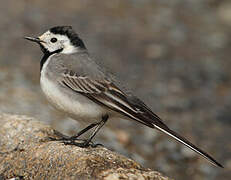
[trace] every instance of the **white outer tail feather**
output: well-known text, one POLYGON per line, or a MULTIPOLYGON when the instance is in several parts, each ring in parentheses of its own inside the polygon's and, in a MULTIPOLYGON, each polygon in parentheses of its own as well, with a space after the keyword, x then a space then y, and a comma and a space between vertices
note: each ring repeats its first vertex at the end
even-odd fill
POLYGON ((214 165, 220 167, 224 168, 223 167, 223 166, 214 160, 212 157, 205 153, 201 150, 199 150, 193 147, 189 144, 183 140, 173 134, 162 128, 153 124, 155 128, 168 135, 173 138, 179 142, 183 144, 195 152, 196 152, 206 159, 214 165))

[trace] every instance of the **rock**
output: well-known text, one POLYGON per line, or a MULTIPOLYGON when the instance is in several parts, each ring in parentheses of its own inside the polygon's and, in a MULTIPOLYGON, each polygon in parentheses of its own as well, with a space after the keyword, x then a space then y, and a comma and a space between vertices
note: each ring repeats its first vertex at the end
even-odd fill
POLYGON ((56 138, 60 138, 64 135, 41 123, 30 117, 16 115, 0 114, 0 123, 1 121, 0 132, 0 179, 12 179, 10 178, 19 179, 103 179, 107 180, 128 179, 139 179, 168 180, 169 178, 163 176, 158 172, 143 168, 143 167, 134 161, 100 146, 93 148, 92 147, 86 148, 82 148, 71 145, 65 145, 58 141, 51 141, 49 137, 56 138))

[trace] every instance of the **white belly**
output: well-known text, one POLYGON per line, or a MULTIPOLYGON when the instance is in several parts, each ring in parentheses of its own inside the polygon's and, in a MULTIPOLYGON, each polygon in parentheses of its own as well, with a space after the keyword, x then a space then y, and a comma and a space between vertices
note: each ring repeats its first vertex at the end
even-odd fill
POLYGON ((53 82, 47 78, 46 73, 46 62, 44 65, 43 69, 41 72, 40 83, 42 90, 46 96, 49 102, 59 110, 63 111, 63 112, 68 114, 71 117, 79 121, 80 120, 89 121, 97 121, 101 120, 102 116, 106 113, 107 109, 104 108, 95 103, 86 97, 71 90, 58 86, 57 82, 53 82))

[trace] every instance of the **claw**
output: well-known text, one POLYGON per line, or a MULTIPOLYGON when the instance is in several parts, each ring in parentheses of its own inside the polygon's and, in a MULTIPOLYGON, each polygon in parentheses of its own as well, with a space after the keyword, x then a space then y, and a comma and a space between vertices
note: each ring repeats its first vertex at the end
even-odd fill
POLYGON ((73 142, 75 141, 68 141, 70 142, 66 141, 64 141, 62 142, 66 145, 74 145, 82 148, 86 148, 90 146, 90 143, 86 143, 86 141, 81 143, 73 142))
POLYGON ((104 145, 99 143, 95 144, 91 141, 89 141, 85 139, 79 139, 71 137, 63 137, 58 139, 51 137, 48 138, 52 141, 59 141, 63 143, 65 145, 74 145, 79 147, 84 148, 90 147, 95 148, 99 146, 103 146, 104 145), (77 141, 83 141, 81 142, 75 142, 77 141))

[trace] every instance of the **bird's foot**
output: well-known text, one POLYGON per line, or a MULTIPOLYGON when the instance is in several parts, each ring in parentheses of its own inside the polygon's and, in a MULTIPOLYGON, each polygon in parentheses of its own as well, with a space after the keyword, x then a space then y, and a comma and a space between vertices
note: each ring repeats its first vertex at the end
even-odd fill
POLYGON ((76 138, 72 137, 64 137, 57 139, 52 137, 48 138, 53 141, 59 141, 66 145, 73 145, 84 148, 91 147, 96 148, 94 147, 103 146, 102 144, 98 143, 96 144, 91 141, 90 141, 86 139, 79 139, 75 137, 76 138), (79 142, 76 142, 77 141, 79 142))
MULTIPOLYGON (((94 148, 99 146, 103 146, 103 145, 98 143, 96 144, 91 141, 84 139, 86 140, 81 139, 80 141, 83 141, 81 142, 77 142, 74 140, 69 140, 65 141, 67 140, 61 141, 66 145, 73 145, 84 148, 90 147, 94 148)), ((79 139, 77 140, 79 141, 79 139)))

